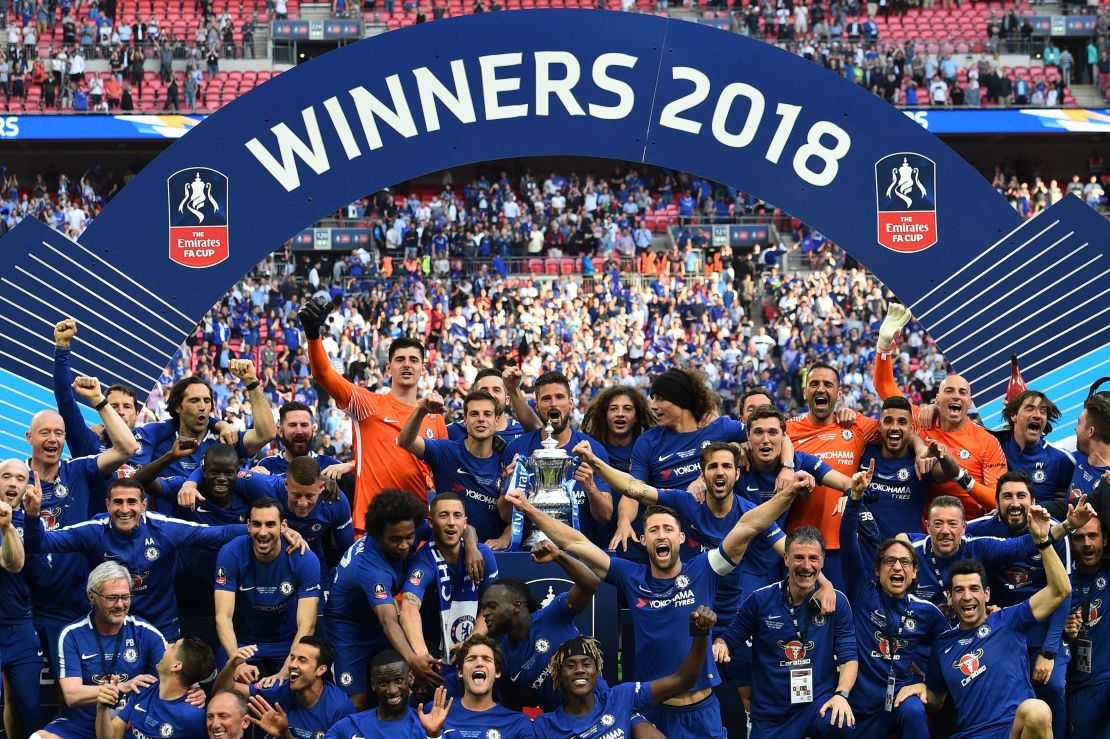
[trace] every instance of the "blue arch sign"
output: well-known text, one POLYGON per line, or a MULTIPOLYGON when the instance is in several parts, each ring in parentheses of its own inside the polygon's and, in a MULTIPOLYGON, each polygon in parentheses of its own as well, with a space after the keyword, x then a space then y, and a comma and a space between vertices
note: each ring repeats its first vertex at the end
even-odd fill
POLYGON ((1109 272, 1107 223, 1075 198, 1066 199, 1032 221, 1023 222, 985 180, 947 146, 883 100, 803 59, 748 38, 683 21, 600 11, 552 10, 473 15, 384 34, 324 55, 271 80, 207 118, 147 166, 74 243, 32 220, 6 235, 0 255, 0 359, 3 366, 0 447, 15 453, 30 412, 50 404, 51 325, 63 316, 75 315, 84 327, 73 361, 77 370, 142 388, 151 388, 170 356, 207 310, 257 262, 312 221, 367 193, 444 168, 494 159, 550 155, 602 157, 673 167, 751 192, 810 224, 844 246, 912 308, 956 367, 970 379, 980 405, 1002 394, 1010 351, 1020 351, 1027 380, 1059 373, 1082 376, 1062 382, 1061 392, 1106 371, 1110 297, 1097 285, 1109 272))

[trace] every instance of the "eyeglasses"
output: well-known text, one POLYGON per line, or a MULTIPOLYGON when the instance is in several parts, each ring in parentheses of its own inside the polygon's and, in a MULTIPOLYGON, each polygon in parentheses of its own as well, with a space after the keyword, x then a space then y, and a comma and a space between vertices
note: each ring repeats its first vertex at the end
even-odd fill
POLYGON ((907 557, 902 557, 902 558, 890 556, 883 556, 880 563, 885 567, 893 567, 897 563, 901 565, 903 569, 908 569, 914 566, 914 560, 907 557))
POLYGON ((104 595, 98 591, 92 591, 111 605, 116 605, 120 603, 130 603, 132 600, 132 594, 126 594, 104 595))

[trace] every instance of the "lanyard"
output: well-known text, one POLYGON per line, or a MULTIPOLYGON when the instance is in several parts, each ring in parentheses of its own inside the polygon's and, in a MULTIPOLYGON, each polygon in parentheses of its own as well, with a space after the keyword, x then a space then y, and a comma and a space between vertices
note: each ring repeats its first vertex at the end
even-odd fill
MULTIPOLYGON (((888 677, 893 677, 895 669, 895 659, 899 641, 904 629, 909 616, 909 610, 906 609, 900 618, 897 630, 893 637, 889 633, 884 630, 883 635, 887 640, 889 650, 885 658, 889 663, 888 677)), ((888 627, 893 624, 893 619, 890 618, 884 603, 883 611, 888 627)), ((895 604, 894 612, 897 613, 897 608, 895 604)))
POLYGON ((804 649, 806 642, 806 632, 801 629, 796 612, 798 608, 804 609, 802 616, 808 631, 809 619, 808 611, 810 599, 816 591, 816 587, 807 595, 799 606, 795 606, 791 601, 788 587, 785 580, 781 582, 782 588, 787 608, 792 622, 796 637, 804 649))
POLYGON ((115 674, 115 668, 119 658, 124 632, 123 625, 120 630, 116 637, 113 647, 113 657, 110 665, 108 664, 107 657, 100 633, 94 623, 93 630, 100 654, 102 669, 102 677, 105 681, 111 676, 115 674))
POLYGON ((932 543, 930 540, 929 545, 930 552, 929 559, 931 568, 936 578, 941 594, 943 595, 945 606, 947 606, 949 599, 949 594, 945 585, 945 581, 939 566, 932 547, 932 543))

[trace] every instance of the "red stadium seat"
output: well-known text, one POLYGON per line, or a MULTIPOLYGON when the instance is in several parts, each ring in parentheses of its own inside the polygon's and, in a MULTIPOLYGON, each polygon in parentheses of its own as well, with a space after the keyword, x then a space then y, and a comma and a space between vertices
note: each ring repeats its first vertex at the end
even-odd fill
POLYGON ((548 275, 559 275, 561 267, 559 258, 548 258, 544 260, 545 267, 544 272, 548 275))
POLYGON ((571 257, 563 257, 560 262, 560 273, 564 275, 574 274, 577 270, 578 261, 571 257))

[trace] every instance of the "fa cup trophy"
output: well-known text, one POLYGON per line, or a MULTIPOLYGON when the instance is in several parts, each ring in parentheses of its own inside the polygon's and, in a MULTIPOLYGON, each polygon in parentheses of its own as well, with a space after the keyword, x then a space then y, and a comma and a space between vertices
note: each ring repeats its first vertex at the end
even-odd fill
MULTIPOLYGON (((572 472, 578 461, 576 457, 570 456, 565 449, 557 448, 558 443, 554 436, 553 427, 550 420, 544 430, 547 437, 526 461, 518 460, 510 478, 509 489, 520 488, 524 490, 530 503, 544 513, 574 528, 579 529, 578 508, 574 487, 575 483, 572 472)), ((529 550, 547 537, 518 511, 514 511, 512 526, 512 548, 529 550)))

